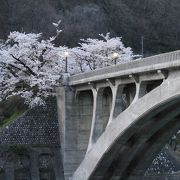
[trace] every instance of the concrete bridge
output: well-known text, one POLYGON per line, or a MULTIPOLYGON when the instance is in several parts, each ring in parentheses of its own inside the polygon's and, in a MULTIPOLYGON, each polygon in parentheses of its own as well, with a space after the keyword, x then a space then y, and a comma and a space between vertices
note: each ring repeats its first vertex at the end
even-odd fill
POLYGON ((61 137, 61 143, 65 180, 118 180, 141 179, 145 171, 157 154, 168 140, 180 127, 180 51, 175 51, 138 60, 85 73, 69 77, 65 74, 63 86, 57 89, 57 94, 59 118, 61 137))

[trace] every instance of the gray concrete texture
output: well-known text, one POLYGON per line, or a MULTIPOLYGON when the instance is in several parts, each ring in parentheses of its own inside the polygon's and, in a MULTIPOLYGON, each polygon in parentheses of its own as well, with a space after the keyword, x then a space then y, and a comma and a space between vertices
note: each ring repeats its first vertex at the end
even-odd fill
MULTIPOLYGON (((180 84, 179 71, 170 73, 169 78, 163 82, 160 86, 156 88, 132 104, 123 112, 108 126, 104 132, 93 146, 87 153, 83 161, 79 167, 74 174, 73 179, 76 180, 97 179, 94 175, 100 173, 102 179, 104 175, 103 171, 107 173, 108 169, 105 165, 113 163, 114 158, 117 159, 115 151, 121 152, 123 148, 128 152, 129 151, 125 160, 129 163, 127 165, 123 164, 120 166, 122 169, 122 166, 127 167, 132 163, 133 159, 137 153, 141 148, 145 148, 146 145, 149 146, 147 142, 155 135, 153 142, 151 145, 152 146, 154 142, 154 150, 156 152, 165 144, 167 140, 180 126, 179 121, 175 119, 180 113, 178 106, 180 93, 179 92, 180 84), (137 151, 136 153, 135 147, 131 149, 131 145, 126 149, 126 144, 131 137, 138 132, 139 131, 138 138, 134 137, 134 139, 136 146, 137 151), (158 118, 158 122, 153 121, 164 108, 169 108, 164 110, 169 112, 168 116, 163 117, 163 113, 158 118), (169 129, 170 125, 166 126, 171 120, 171 124, 177 125, 169 129), (158 134, 159 131, 166 127, 166 133, 164 132, 158 134), (156 144, 157 138, 163 136, 156 144), (121 144, 118 146, 113 143, 117 143, 117 141, 121 144), (127 160, 128 156, 132 156, 128 162, 127 160), (148 126, 149 122, 153 123, 148 126), (113 150, 110 148, 116 148, 113 150)), ((126 179, 130 178, 130 174, 126 174, 126 179)), ((125 168, 119 176, 120 177, 125 172, 125 168)), ((143 158, 142 166, 146 167, 143 158)), ((138 169, 134 173, 138 175, 138 169)), ((153 152, 153 148, 148 148, 153 152)), ((139 168, 143 171, 146 169, 141 169, 143 167, 139 168)), ((133 167, 136 168, 135 164, 133 167)), ((130 171, 133 173, 133 170, 130 171)))
POLYGON ((170 137, 180 126, 178 119, 180 114, 180 109, 178 105, 180 105, 180 82, 180 73, 178 69, 180 65, 180 51, 169 53, 134 61, 130 63, 123 64, 73 76, 66 78, 64 86, 57 88, 57 97, 61 138, 61 143, 64 167, 65 179, 81 180, 112 179, 118 178, 127 180, 134 176, 141 177, 152 160, 157 152, 158 153, 170 137))

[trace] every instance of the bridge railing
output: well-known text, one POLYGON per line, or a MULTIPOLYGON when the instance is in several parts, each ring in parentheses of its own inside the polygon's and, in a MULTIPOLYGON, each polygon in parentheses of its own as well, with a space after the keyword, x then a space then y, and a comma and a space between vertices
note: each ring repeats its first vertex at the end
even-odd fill
MULTIPOLYGON (((86 79, 99 76, 102 75, 106 75, 111 73, 122 72, 120 71, 126 72, 124 71, 130 70, 135 68, 152 67, 147 69, 149 69, 149 70, 154 68, 155 65, 170 63, 175 61, 180 60, 180 50, 176 51, 153 56, 144 58, 142 59, 133 60, 128 62, 124 62, 116 65, 114 65, 96 70, 90 71, 91 72, 79 73, 81 74, 71 76, 69 81, 71 85, 76 84, 78 84, 79 81, 80 83, 82 79, 86 79)), ((123 73, 119 73, 120 77, 122 74, 123 73)))

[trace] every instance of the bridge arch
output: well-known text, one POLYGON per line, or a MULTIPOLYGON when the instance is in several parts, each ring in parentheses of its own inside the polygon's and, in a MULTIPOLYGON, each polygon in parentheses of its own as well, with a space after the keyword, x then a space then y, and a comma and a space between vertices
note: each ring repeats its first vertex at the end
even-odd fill
POLYGON ((73 176, 73 180, 88 180, 118 179, 129 179, 133 174, 142 175, 143 172, 142 163, 145 169, 153 157, 153 153, 158 152, 165 143, 164 139, 169 139, 176 130, 180 128, 180 120, 179 122, 180 114, 180 79, 177 75, 172 75, 159 86, 132 104, 111 122, 104 132, 93 146, 87 153, 84 160, 76 171, 73 176), (142 162, 141 156, 147 157, 146 162, 142 162), (147 158, 148 153, 149 157, 147 158))

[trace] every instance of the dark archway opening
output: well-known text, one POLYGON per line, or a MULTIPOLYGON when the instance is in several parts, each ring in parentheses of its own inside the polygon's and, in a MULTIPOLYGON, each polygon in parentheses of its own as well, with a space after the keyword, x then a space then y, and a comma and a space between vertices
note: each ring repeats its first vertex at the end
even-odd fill
POLYGON ((82 157, 85 155, 88 145, 91 128, 92 119, 93 111, 93 94, 91 90, 89 90, 85 91, 79 92, 78 97, 77 95, 78 105, 78 147, 79 149, 82 153, 82 157))
POLYGON ((95 119, 95 123, 93 137, 93 142, 96 142, 98 138, 99 138, 104 131, 108 123, 110 115, 110 113, 112 106, 112 91, 110 87, 105 87, 107 88, 102 88, 98 91, 97 102, 97 107, 95 119))

